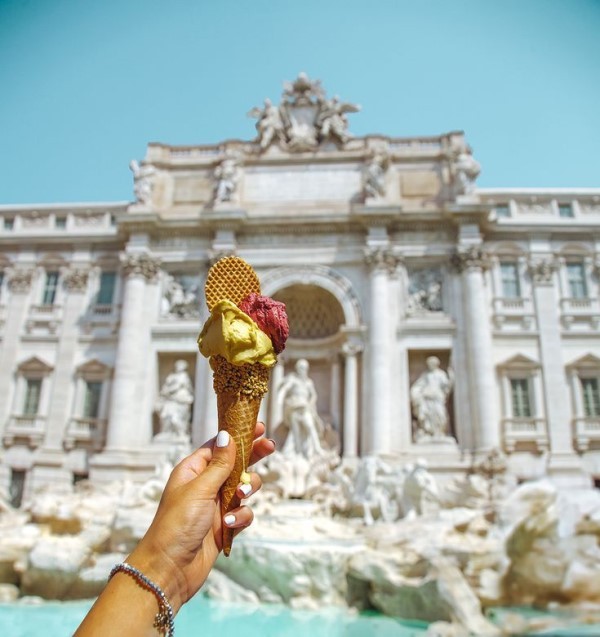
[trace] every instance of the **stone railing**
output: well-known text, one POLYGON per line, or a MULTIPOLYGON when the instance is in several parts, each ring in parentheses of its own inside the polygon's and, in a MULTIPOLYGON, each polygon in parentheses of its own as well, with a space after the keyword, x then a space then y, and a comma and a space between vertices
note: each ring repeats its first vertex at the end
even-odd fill
POLYGON ((576 448, 581 452, 587 451, 591 447, 600 448, 600 416, 594 417, 581 417, 573 419, 573 424, 575 444, 576 448))
POLYGON ((25 329, 27 333, 32 333, 38 330, 48 331, 50 333, 55 333, 62 319, 62 306, 53 304, 46 304, 44 305, 34 305, 30 306, 29 311, 25 325, 25 329))
POLYGON ((66 449, 72 449, 77 446, 90 447, 96 451, 101 450, 105 445, 106 427, 107 421, 103 419, 76 417, 70 420, 67 426, 63 443, 66 449))
POLYGON ((46 417, 40 415, 35 414, 31 415, 15 415, 11 416, 3 435, 3 443, 8 446, 14 444, 15 440, 25 440, 30 447, 36 447, 40 445, 44 438, 46 427, 46 417))
POLYGON ((570 329, 577 327, 584 329, 596 330, 600 329, 600 304, 598 298, 594 297, 584 297, 582 298, 563 298, 560 300, 561 322, 565 329, 570 329))
POLYGON ((514 452, 517 448, 528 449, 533 449, 540 453, 548 449, 549 444, 545 419, 537 417, 529 418, 505 418, 503 421, 504 443, 505 449, 508 453, 514 452))
POLYGON ((535 319, 533 304, 531 298, 519 297, 495 297, 492 302, 492 318, 494 325, 498 330, 513 325, 522 329, 529 329, 533 326, 535 319))

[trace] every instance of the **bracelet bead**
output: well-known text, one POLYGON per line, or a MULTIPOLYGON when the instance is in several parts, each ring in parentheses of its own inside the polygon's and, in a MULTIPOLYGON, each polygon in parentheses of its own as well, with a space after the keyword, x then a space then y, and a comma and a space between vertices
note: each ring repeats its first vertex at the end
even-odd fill
POLYGON ((159 611, 156 615, 153 626, 164 636, 169 637, 173 637, 174 633, 174 613, 171 605, 162 589, 140 571, 126 562, 115 565, 112 569, 108 579, 110 580, 116 573, 121 572, 127 574, 137 581, 139 585, 153 593, 157 600, 159 611))

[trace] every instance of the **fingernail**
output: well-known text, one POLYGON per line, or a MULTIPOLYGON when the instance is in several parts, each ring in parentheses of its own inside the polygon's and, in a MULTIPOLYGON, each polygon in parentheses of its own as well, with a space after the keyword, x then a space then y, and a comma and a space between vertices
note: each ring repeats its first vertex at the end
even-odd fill
POLYGON ((233 514, 229 514, 225 516, 223 522, 228 526, 230 526, 234 524, 236 520, 235 516, 233 514))
POLYGON ((242 484, 239 486, 239 490, 247 497, 252 491, 252 485, 250 484, 242 484))
POLYGON ((277 445, 276 444, 275 440, 269 438, 268 440, 269 440, 273 445, 275 449, 277 445))
POLYGON ((220 448, 228 446, 230 440, 230 436, 228 432, 224 430, 220 430, 218 434, 216 440, 216 446, 220 448))

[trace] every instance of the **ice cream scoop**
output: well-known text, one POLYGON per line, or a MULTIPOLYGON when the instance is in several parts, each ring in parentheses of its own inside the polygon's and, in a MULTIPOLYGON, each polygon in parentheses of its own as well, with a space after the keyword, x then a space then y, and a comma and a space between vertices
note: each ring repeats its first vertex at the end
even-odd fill
POLYGON ((286 342, 289 335, 289 328, 288 319, 284 303, 275 300, 269 297, 259 295, 255 293, 251 293, 240 302, 239 306, 242 311, 253 319, 261 330, 268 335, 272 342, 275 353, 279 354, 285 347, 286 342))

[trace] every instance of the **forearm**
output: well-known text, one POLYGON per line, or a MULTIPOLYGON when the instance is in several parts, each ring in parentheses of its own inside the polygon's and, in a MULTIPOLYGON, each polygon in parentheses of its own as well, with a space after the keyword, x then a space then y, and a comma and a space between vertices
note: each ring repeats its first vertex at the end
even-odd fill
MULTIPOLYGON (((156 637, 163 634, 154 624, 159 608, 159 604, 156 594, 147 588, 131 574, 124 572, 118 572, 110 579, 76 633, 74 637, 99 637, 111 634, 126 634, 135 637, 156 637)), ((145 549, 141 544, 125 561, 137 569, 162 589, 176 614, 182 604, 181 597, 177 588, 177 577, 167 563, 145 549)))

